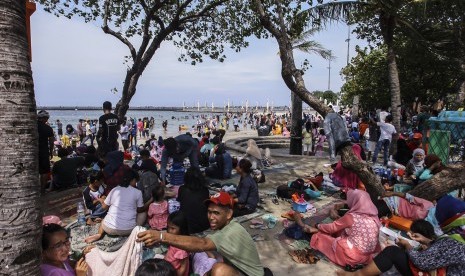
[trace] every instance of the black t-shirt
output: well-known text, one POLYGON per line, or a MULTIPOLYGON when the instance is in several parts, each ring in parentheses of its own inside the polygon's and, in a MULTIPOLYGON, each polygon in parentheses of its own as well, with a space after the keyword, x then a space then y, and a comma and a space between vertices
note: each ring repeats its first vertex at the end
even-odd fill
POLYGON ((50 153, 49 142, 49 138, 54 136, 53 129, 48 125, 42 122, 38 121, 39 144, 39 156, 48 156, 50 153))
POLYGON ((193 234, 201 232, 206 230, 210 227, 207 214, 207 208, 205 204, 204 205, 205 200, 209 199, 209 193, 208 188, 204 187, 199 190, 192 190, 182 185, 179 189, 177 199, 180 203, 180 210, 186 215, 188 224, 188 230, 189 234, 193 234))
POLYGON ((85 161, 84 157, 80 157, 68 158, 65 157, 55 163, 52 170, 53 175, 56 179, 58 185, 63 187, 77 183, 77 169, 84 165, 85 161))
POLYGON ((118 131, 120 127, 120 123, 117 115, 116 115, 112 113, 102 115, 99 119, 99 130, 101 137, 100 136, 100 141, 105 143, 109 143, 117 141, 118 137, 118 131))

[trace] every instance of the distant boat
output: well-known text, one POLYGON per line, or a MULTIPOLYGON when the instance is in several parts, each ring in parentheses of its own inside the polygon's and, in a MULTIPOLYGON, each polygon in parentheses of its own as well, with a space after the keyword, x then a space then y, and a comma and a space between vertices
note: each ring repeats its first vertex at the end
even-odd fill
POLYGON ((75 110, 76 111, 78 111, 77 107, 75 110))

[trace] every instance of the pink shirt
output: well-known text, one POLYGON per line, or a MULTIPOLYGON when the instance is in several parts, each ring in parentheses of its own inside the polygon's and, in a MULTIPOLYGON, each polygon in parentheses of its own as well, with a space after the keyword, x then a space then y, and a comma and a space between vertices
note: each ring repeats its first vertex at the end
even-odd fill
POLYGON ((152 229, 161 230, 166 228, 167 226, 167 221, 169 213, 168 212, 168 201, 164 201, 160 203, 151 203, 148 210, 148 222, 152 229))
POLYGON ((185 251, 172 246, 170 246, 165 256, 165 260, 169 262, 173 266, 175 270, 179 270, 181 267, 181 261, 187 258, 187 265, 186 263, 187 268, 184 273, 183 276, 188 276, 189 270, 189 258, 188 260, 189 254, 185 251))
POLYGON ((144 127, 144 125, 142 121, 139 121, 137 124, 137 128, 140 130, 142 130, 144 127))

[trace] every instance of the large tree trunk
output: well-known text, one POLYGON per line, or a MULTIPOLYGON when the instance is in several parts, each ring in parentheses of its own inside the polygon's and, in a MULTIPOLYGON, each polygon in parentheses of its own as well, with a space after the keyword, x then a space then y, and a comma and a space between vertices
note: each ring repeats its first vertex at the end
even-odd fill
POLYGON ((388 45, 387 55, 388 69, 388 78, 390 87, 391 97, 391 114, 393 118, 392 124, 393 124, 397 131, 400 131, 401 111, 401 97, 400 84, 397 64, 396 61, 396 56, 393 47, 388 45))
POLYGON ((443 171, 435 175, 429 180, 422 183, 409 192, 411 195, 429 200, 436 200, 448 193, 455 190, 460 189, 465 187, 465 163, 461 163, 447 166, 443 171))
POLYGON ((302 126, 301 122, 302 114, 302 100, 297 96, 291 92, 291 98, 292 108, 291 115, 292 113, 291 124, 291 130, 290 151, 290 155, 302 155, 302 126))
POLYGON ((347 169, 351 170, 356 173, 365 186, 367 191, 370 195, 370 197, 374 200, 383 195, 385 190, 382 185, 379 177, 373 173, 369 166, 365 162, 361 162, 355 155, 352 150, 352 146, 348 145, 341 149, 339 153, 341 156, 342 166, 347 169))
POLYGON ((0 2, 0 130, 0 139, 2 146, 0 162, 0 207, 2 211, 0 218, 0 275, 40 275, 39 267, 41 258, 41 214, 39 200, 40 194, 38 172, 38 137, 34 94, 32 74, 28 58, 28 45, 26 27, 26 1, 5 0, 0 2))

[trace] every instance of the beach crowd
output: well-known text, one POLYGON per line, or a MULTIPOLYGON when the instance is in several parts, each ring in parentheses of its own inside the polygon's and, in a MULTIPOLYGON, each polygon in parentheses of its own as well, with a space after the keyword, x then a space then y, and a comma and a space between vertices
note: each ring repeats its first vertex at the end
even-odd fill
MULTIPOLYGON (((332 222, 310 224, 297 212, 290 212, 291 226, 307 234, 309 247, 340 267, 337 275, 378 275, 394 268, 402 275, 465 275, 465 205, 458 190, 431 201, 412 196, 408 191, 448 169, 442 159, 434 154, 428 154, 426 121, 435 113, 423 106, 418 114, 404 114, 399 132, 392 124, 393 117, 386 109, 354 115, 349 111, 331 112, 324 117, 308 113, 298 115, 303 131, 297 134, 290 126, 291 114, 227 113, 223 115, 197 115, 195 126, 178 125, 180 135, 164 138, 153 133, 155 118, 120 118, 112 112, 112 103, 104 102, 102 107, 104 114, 97 120, 80 120, 75 129, 71 124, 64 127, 58 119, 55 123, 57 134, 48 124, 50 116, 46 110, 38 111, 39 151, 39 169, 42 193, 84 185, 82 193, 86 216, 77 218, 80 225, 98 225, 98 233, 85 237, 84 242, 88 244, 81 253, 82 257, 74 262, 70 261, 70 232, 59 224, 59 218, 49 218, 43 227, 41 275, 99 275, 107 269, 123 269, 120 275, 254 275, 273 275, 272 271, 262 264, 253 238, 236 218, 247 216, 256 212, 261 200, 259 194, 260 172, 273 164, 269 151, 261 150, 254 139, 248 140, 244 156, 235 156, 227 149, 223 140, 227 131, 256 130, 259 136, 299 137, 303 142, 303 154, 329 159, 331 174, 288 184, 289 191, 309 194, 322 193, 324 184, 331 185, 344 203, 334 204, 328 212, 332 222), (380 175, 385 189, 382 197, 372 198, 355 172, 343 166, 336 156, 340 147, 351 146, 354 156, 380 175), (105 237, 126 236, 128 240, 110 263, 95 244, 105 237), (152 248, 167 246, 167 252, 142 261, 134 261, 138 246, 152 248), (234 174, 240 175, 238 183, 212 192, 210 183, 232 178, 234 174), (383 242, 380 237, 390 225, 400 231, 383 242), (397 147, 395 155, 389 153, 394 141, 397 147)), ((294 261, 306 263, 310 256, 294 250, 290 255, 294 261)), ((169 121, 163 119, 162 128, 167 131, 169 121)))

